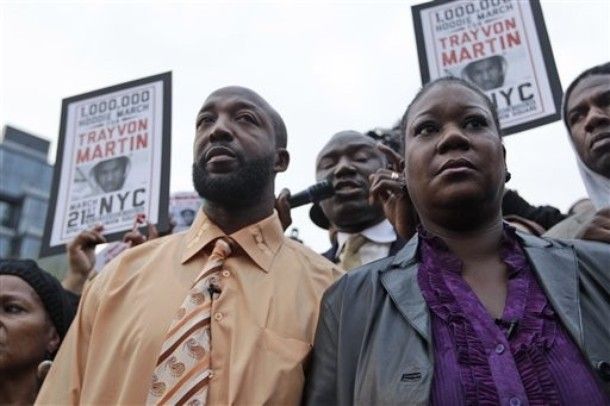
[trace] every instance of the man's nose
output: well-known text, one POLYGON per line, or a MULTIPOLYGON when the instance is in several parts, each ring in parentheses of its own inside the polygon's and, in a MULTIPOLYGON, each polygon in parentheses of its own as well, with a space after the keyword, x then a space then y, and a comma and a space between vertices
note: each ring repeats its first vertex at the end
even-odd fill
POLYGON ((588 111, 585 123, 585 129, 586 133, 592 133, 597 127, 610 124, 610 118, 607 109, 602 108, 595 106, 588 111))
POLYGON ((348 175, 352 174, 356 172, 356 168, 354 166, 352 161, 349 157, 343 156, 338 161, 332 174, 337 177, 342 176, 348 175))
POLYGON ((210 131, 210 141, 230 141, 233 139, 233 135, 230 129, 228 119, 222 115, 218 117, 210 131))

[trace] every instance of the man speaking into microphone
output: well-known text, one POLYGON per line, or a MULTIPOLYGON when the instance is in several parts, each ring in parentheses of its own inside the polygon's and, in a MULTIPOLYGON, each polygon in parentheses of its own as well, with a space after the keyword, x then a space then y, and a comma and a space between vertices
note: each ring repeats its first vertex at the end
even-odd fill
MULTIPOLYGON (((378 147, 375 140, 356 131, 343 131, 334 135, 318 154, 316 162, 316 178, 318 182, 327 182, 332 186, 331 193, 317 195, 310 212, 310 217, 315 224, 330 231, 332 247, 321 255, 342 266, 344 270, 348 271, 366 263, 395 254, 407 241, 399 236, 385 216, 381 203, 371 203, 369 199, 370 177, 380 169, 389 167, 387 159, 378 147)), ((290 224, 289 206, 296 207, 290 201, 298 200, 285 189, 280 194, 277 205, 283 225, 290 224)), ((322 189, 323 183, 318 183, 314 189, 322 189)), ((309 194, 301 192, 299 197, 309 194)))

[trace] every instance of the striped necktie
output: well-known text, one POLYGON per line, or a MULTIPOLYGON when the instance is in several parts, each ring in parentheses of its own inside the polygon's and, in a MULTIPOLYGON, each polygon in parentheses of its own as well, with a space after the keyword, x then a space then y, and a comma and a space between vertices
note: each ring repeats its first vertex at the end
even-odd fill
POLYGON ((147 404, 188 404, 192 406, 206 404, 208 385, 210 377, 210 361, 211 341, 210 318, 211 306, 217 283, 217 274, 221 269, 225 260, 231 253, 231 247, 225 239, 220 238, 216 241, 212 252, 203 269, 195 280, 193 286, 177 312, 172 322, 161 349, 152 379, 152 384, 148 395, 147 404))

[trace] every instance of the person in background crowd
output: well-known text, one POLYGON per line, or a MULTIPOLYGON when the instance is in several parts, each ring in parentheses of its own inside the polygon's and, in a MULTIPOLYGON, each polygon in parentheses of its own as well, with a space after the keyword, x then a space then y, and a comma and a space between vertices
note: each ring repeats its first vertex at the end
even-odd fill
POLYGON ((537 224, 546 230, 552 227, 566 218, 567 216, 561 213, 561 211, 554 207, 549 205, 538 206, 534 206, 530 204, 524 199, 514 190, 506 189, 502 203, 502 211, 504 216, 518 216, 524 219, 537 224))
POLYGON ((565 92, 563 106, 563 120, 567 128, 571 143, 574 149, 578 167, 593 207, 571 216, 548 231, 545 235, 554 238, 575 238, 597 240, 610 243, 610 62, 589 69, 583 72, 573 81, 565 92))
POLYGON ((421 222, 416 235, 397 255, 366 265, 345 275, 324 294, 304 399, 306 405, 397 404, 439 405, 470 404, 523 405, 527 404, 606 405, 610 399, 610 331, 606 317, 610 312, 610 252, 606 244, 586 241, 555 241, 522 234, 503 224, 501 207, 507 173, 496 108, 480 90, 462 79, 442 78, 425 85, 407 109, 403 121, 405 144, 405 177, 409 195, 421 222))
POLYGON ((345 131, 335 134, 319 153, 316 162, 316 179, 320 181, 326 179, 331 181, 336 192, 331 198, 324 200, 313 206, 310 215, 314 223, 327 229, 331 227, 336 230, 336 243, 322 255, 339 264, 347 271, 366 263, 392 255, 400 249, 406 241, 398 235, 390 223, 385 217, 383 207, 379 204, 369 200, 370 176, 389 166, 387 159, 374 140, 355 131, 345 131))
POLYGON ((503 215, 503 220, 513 227, 517 230, 537 236, 541 236, 544 234, 545 230, 540 224, 517 215, 503 215))
POLYGON ((182 218, 184 225, 189 226, 192 224, 196 215, 196 211, 192 209, 189 208, 181 210, 180 214, 182 218))
POLYGON ((217 90, 210 95, 197 115, 194 145, 193 184, 205 201, 189 231, 156 239, 128 250, 112 262, 86 287, 75 322, 58 354, 37 400, 40 404, 145 404, 299 404, 304 380, 304 365, 311 349, 322 293, 343 272, 324 258, 285 236, 274 207, 274 186, 276 173, 285 171, 290 160, 286 147, 286 129, 280 115, 254 91, 240 87, 228 87, 217 90))
POLYGON ((76 309, 57 279, 37 266, 36 262, 31 260, 0 260, 0 405, 13 404, 20 405, 33 403, 43 378, 46 373, 46 361, 52 360, 74 316, 76 309))
POLYGON ((595 207, 592 202, 589 198, 581 198, 572 204, 568 211, 569 216, 578 214, 584 212, 591 211, 595 211, 595 207))

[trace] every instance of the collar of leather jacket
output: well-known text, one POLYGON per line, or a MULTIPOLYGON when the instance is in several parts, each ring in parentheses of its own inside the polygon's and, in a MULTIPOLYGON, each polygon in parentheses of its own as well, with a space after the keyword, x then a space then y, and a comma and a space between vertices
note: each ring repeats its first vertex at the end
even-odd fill
MULTIPOLYGON (((583 344, 581 318, 579 302, 578 271, 573 250, 570 246, 556 245, 551 241, 524 233, 517 232, 518 237, 532 266, 547 296, 566 328, 581 348, 583 344)), ((419 241, 417 233, 395 256, 390 265, 380 272, 380 281, 403 316, 422 337, 429 343, 431 342, 431 328, 428 310, 417 281, 418 262, 416 257, 419 241)))

